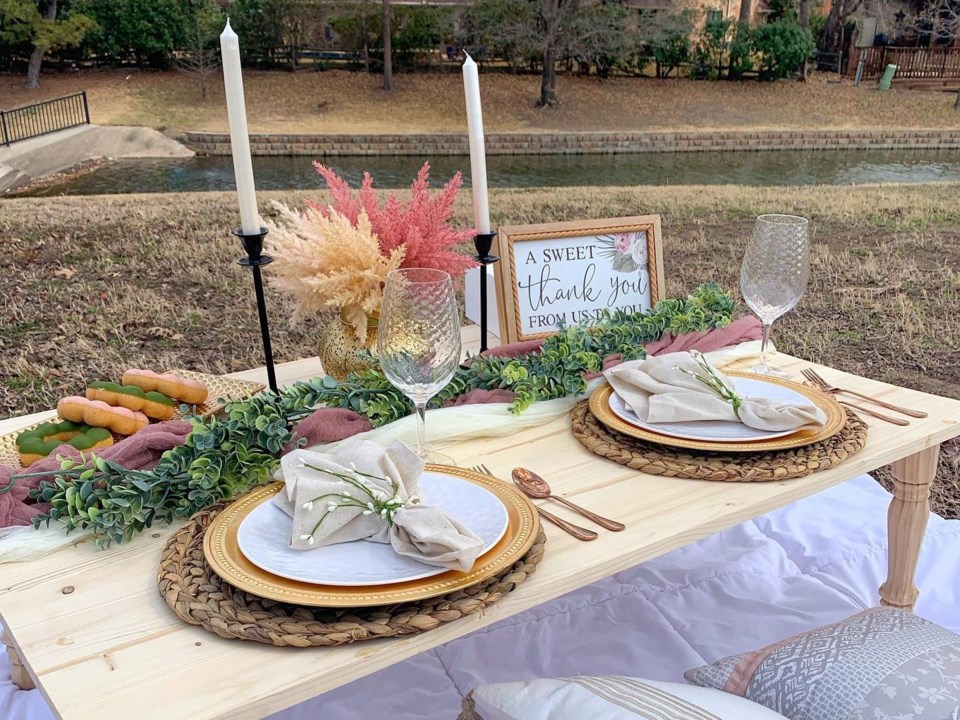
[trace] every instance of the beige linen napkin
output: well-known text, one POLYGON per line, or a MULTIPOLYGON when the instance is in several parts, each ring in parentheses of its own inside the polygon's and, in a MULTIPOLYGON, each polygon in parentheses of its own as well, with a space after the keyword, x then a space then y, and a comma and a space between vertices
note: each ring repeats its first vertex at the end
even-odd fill
POLYGON ((668 354, 625 363, 607 370, 604 374, 614 389, 642 421, 652 423, 669 423, 707 420, 738 421, 757 430, 772 431, 794 430, 809 425, 823 425, 827 419, 825 413, 813 404, 784 405, 770 398, 758 397, 744 397, 736 388, 735 382, 707 364, 702 354, 685 352, 668 354), (715 379, 733 391, 738 402, 723 398, 720 393, 693 375, 709 379, 715 379))
POLYGON ((422 460, 404 444, 396 441, 386 448, 368 441, 359 441, 339 448, 329 455, 306 450, 296 450, 282 457, 280 471, 286 487, 274 499, 275 504, 293 519, 290 546, 295 549, 307 550, 333 544, 362 540, 391 544, 397 553, 426 564, 467 572, 484 548, 481 539, 437 508, 420 504, 419 479, 424 467, 422 460))

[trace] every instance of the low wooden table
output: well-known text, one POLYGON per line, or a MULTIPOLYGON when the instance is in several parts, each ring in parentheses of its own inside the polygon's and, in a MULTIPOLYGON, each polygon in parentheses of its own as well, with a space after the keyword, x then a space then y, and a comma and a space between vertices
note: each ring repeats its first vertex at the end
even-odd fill
MULTIPOLYGON (((929 488, 936 471, 939 443, 960 434, 960 402, 875 382, 828 369, 822 373, 841 386, 858 389, 901 405, 925 409, 931 416, 902 428, 871 419, 867 448, 842 466, 796 480, 760 483, 730 483, 683 480, 645 475, 593 455, 572 437, 567 417, 505 438, 472 440, 444 450, 464 466, 482 463, 504 477, 518 464, 535 468, 561 493, 606 516, 617 518, 629 526, 623 533, 603 532, 598 540, 584 544, 547 524, 548 548, 537 572, 515 592, 483 612, 414 637, 316 649, 275 648, 216 636, 179 620, 160 598, 155 581, 161 548, 172 530, 160 527, 132 542, 103 551, 87 542, 35 561, 0 566, 0 611, 14 658, 42 692, 58 717, 75 720, 133 715, 139 720, 204 720, 218 718, 260 718, 649 559, 892 462, 897 484, 889 513, 889 575, 879 592, 882 603, 911 610, 918 596, 914 575, 929 510, 929 488)), ((280 366, 278 374, 283 384, 318 374, 319 362, 308 360, 280 366)), ((796 377, 809 363, 780 355, 776 362, 796 377)), ((0 431, 10 431, 39 417, 0 421, 0 431)), ((237 375, 262 380, 262 370, 237 375)))

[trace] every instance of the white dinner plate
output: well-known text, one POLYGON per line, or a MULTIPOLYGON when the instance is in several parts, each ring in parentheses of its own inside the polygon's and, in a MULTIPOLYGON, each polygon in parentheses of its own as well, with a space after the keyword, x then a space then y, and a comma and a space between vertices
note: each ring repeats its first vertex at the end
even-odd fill
MULTIPOLYGON (((269 500, 256 507, 243 521, 238 530, 237 540, 241 551, 251 562, 270 573, 292 580, 323 585, 358 586, 399 583, 428 577, 446 572, 446 568, 427 565, 396 553, 390 544, 360 540, 307 550, 296 550, 289 547, 292 519, 269 500)), ((508 523, 507 509, 499 499, 486 489, 461 478, 432 471, 424 471, 420 479, 420 493, 423 503, 439 508, 482 539, 485 552, 495 545, 505 533, 508 523)))
MULTIPOLYGON (((737 442, 761 441, 785 436, 795 433, 797 429, 780 431, 764 431, 752 428, 740 422, 716 421, 697 421, 670 423, 650 423, 642 421, 616 392, 612 392, 609 399, 610 410, 621 419, 635 426, 664 435, 691 440, 737 442)), ((766 397, 785 404, 810 404, 810 400, 791 388, 757 379, 739 378, 731 379, 739 394, 743 396, 766 397)))

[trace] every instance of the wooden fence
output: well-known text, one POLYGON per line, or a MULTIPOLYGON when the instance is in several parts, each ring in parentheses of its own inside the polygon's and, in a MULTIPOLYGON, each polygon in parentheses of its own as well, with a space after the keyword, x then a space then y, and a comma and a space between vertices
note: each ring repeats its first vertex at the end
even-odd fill
POLYGON ((855 60, 848 68, 848 72, 855 72, 861 56, 865 59, 863 79, 879 78, 888 64, 897 65, 896 79, 923 79, 960 78, 960 47, 950 48, 924 48, 887 46, 858 49, 855 60))

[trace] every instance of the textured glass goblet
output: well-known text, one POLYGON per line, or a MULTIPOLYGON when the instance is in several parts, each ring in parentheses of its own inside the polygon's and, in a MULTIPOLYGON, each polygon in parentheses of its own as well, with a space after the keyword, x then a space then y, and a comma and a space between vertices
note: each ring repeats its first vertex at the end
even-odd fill
POLYGON ((459 312, 450 275, 439 270, 416 268, 394 270, 388 274, 379 321, 377 345, 380 365, 387 379, 415 404, 418 421, 418 454, 429 462, 449 463, 449 459, 431 454, 425 442, 425 414, 428 401, 449 383, 459 365, 461 350, 459 312))
POLYGON ((754 373, 786 377, 786 373, 770 367, 767 362, 767 347, 771 328, 774 321, 795 307, 803 295, 809 278, 810 266, 810 250, 807 219, 795 216, 771 214, 758 217, 742 263, 740 277, 741 291, 745 302, 761 321, 763 326, 761 355, 759 364, 750 369, 754 373))

